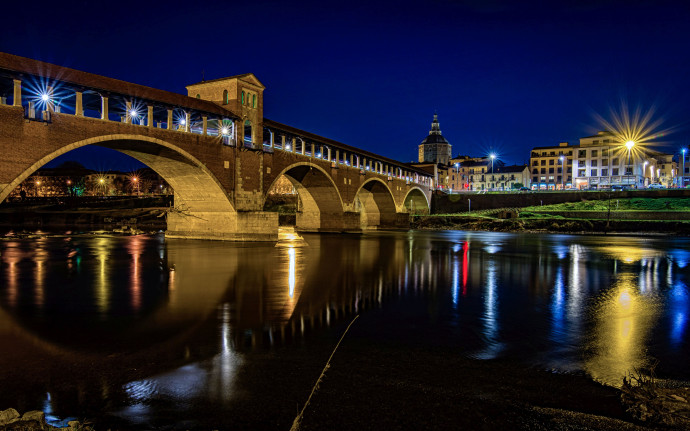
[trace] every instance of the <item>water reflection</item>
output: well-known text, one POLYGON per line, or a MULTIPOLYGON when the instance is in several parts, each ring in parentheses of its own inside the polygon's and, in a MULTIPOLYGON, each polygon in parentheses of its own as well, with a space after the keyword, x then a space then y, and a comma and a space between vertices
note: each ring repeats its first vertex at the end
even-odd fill
MULTIPOLYGON (((681 241, 648 239, 452 232, 377 233, 359 236, 319 235, 301 236, 285 231, 276 245, 167 240, 160 237, 67 237, 0 241, 1 270, 0 303, 0 337, 10 337, 14 346, 58 363, 65 356, 80 370, 99 364, 109 377, 95 382, 77 372, 50 379, 78 382, 79 389, 66 389, 51 382, 52 410, 74 408, 66 400, 90 398, 113 404, 112 411, 134 423, 146 423, 158 414, 157 405, 181 412, 204 403, 232 404, 239 394, 253 391, 252 382, 239 378, 254 362, 254 353, 269 350, 278 357, 284 349, 298 349, 309 343, 329 342, 322 334, 357 313, 369 315, 370 326, 362 330, 368 337, 415 348, 428 344, 452 346, 459 354, 482 359, 504 358, 562 371, 583 370, 598 380, 617 386, 625 374, 659 356, 667 377, 690 378, 685 363, 690 352, 687 327, 690 308, 687 265, 688 245, 681 241)), ((31 388, 32 369, 0 352, 0 378, 31 388)), ((45 387, 35 394, 36 404, 45 402, 45 387)))
POLYGON ((608 384, 619 386, 625 376, 650 365, 650 359, 646 354, 645 346, 658 314, 658 308, 654 301, 640 294, 639 287, 634 284, 635 275, 629 274, 622 274, 618 279, 614 286, 603 296, 594 311, 594 328, 592 344, 592 356, 585 362, 585 368, 595 379, 608 384))

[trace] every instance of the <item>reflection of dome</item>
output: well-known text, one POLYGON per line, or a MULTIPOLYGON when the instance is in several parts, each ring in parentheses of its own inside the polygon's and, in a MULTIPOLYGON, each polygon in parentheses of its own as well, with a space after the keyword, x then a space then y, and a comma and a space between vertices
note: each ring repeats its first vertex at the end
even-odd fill
POLYGON ((443 137, 441 132, 437 114, 434 114, 434 118, 432 123, 432 127, 430 131, 428 136, 423 140, 421 144, 439 144, 437 143, 449 144, 449 142, 443 137))

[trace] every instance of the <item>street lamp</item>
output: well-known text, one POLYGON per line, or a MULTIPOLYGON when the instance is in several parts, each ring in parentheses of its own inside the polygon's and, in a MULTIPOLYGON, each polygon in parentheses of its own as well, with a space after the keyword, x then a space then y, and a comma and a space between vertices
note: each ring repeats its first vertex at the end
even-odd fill
POLYGON ((132 182, 136 185, 137 191, 137 195, 138 197, 140 193, 139 189, 139 186, 138 177, 134 176, 131 179, 132 182))
POLYGON ((564 178, 565 174, 564 163, 564 156, 561 155, 559 158, 561 163, 561 169, 562 185, 561 190, 565 189, 564 188, 564 178))
POLYGON ((491 168, 492 186, 492 190, 493 188, 493 168, 494 164, 495 154, 490 154, 491 164, 491 168))
MULTIPOLYGON (((646 183, 646 167, 649 162, 648 161, 644 161, 643 166, 643 183, 646 183)), ((650 179, 650 185, 651 183, 651 177, 650 179)))
MULTIPOLYGON (((634 141, 630 140, 625 143, 625 147, 627 148, 628 152, 628 161, 627 165, 631 165, 631 151, 635 144, 634 141)), ((626 176, 628 176, 628 168, 626 165, 626 176)), ((627 183, 629 184, 629 177, 626 182, 627 183)))
POLYGON ((682 153, 682 157, 681 162, 682 160, 681 175, 681 188, 684 188, 685 186, 685 182, 684 180, 685 176, 684 163, 686 150, 684 147, 681 152, 682 153))

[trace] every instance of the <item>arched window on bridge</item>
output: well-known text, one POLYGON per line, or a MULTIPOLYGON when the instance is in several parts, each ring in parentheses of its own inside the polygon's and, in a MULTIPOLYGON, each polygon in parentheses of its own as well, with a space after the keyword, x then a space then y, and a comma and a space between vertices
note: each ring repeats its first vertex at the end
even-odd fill
POLYGON ((196 98, 199 99, 200 99, 200 94, 196 94, 196 98))
POLYGON ((251 143, 253 142, 252 137, 252 125, 250 121, 246 120, 244 124, 244 142, 251 143))
POLYGON ((241 104, 244 105, 245 105, 245 93, 243 90, 241 93, 241 104))
POLYGON ((255 108, 256 108, 256 95, 252 95, 252 107, 255 108))
POLYGON ((228 92, 229 91, 225 90, 223 92, 223 100, 226 105, 229 103, 228 92))

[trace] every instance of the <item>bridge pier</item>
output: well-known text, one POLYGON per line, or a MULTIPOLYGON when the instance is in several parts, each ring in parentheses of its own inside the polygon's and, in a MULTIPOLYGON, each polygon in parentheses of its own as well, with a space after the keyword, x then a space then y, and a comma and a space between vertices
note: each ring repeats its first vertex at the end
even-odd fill
POLYGON ((172 238, 243 241, 278 241, 278 213, 259 211, 236 212, 186 211, 184 212, 168 212, 166 237, 172 238))
POLYGON ((298 212, 296 215, 296 231, 303 232, 361 232, 361 224, 360 213, 356 212, 335 212, 331 213, 321 212, 298 212))

